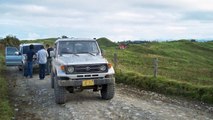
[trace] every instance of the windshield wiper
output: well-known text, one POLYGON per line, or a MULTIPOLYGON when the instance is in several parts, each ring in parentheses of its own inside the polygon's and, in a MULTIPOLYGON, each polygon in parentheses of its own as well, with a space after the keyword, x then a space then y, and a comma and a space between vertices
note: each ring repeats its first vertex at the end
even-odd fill
POLYGON ((96 56, 96 55, 90 52, 80 52, 82 53, 91 54, 89 55, 95 56, 96 56))
POLYGON ((88 52, 90 55, 95 56, 96 56, 96 55, 90 52, 88 52))
POLYGON ((61 55, 64 54, 72 54, 76 56, 80 56, 76 53, 72 52, 62 52, 61 55))
POLYGON ((78 54, 73 52, 69 52, 68 54, 72 54, 76 56, 80 56, 78 54))

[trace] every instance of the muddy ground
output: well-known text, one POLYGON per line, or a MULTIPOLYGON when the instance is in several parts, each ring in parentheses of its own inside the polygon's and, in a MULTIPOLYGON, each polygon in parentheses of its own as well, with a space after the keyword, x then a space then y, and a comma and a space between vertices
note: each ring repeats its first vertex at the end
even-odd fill
POLYGON ((45 80, 39 80, 38 74, 34 74, 33 78, 24 78, 21 74, 16 67, 11 67, 7 69, 7 73, 8 79, 10 83, 10 93, 11 103, 14 108, 15 116, 11 119, 20 120, 213 120, 213 105, 210 105, 198 102, 188 101, 183 99, 171 97, 167 97, 163 95, 147 91, 136 89, 122 84, 116 85, 116 92, 115 97, 111 100, 102 100, 100 97, 99 92, 93 92, 90 90, 84 90, 83 92, 73 93, 68 93, 67 96, 68 100, 66 104, 60 105, 56 104, 54 100, 54 90, 50 86, 50 76, 46 76, 45 80))

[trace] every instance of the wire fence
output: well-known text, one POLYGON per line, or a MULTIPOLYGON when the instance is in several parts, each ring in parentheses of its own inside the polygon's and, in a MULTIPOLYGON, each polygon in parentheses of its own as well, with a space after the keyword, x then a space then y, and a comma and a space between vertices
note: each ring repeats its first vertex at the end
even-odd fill
MULTIPOLYGON (((142 72, 148 75, 154 75, 152 76, 157 77, 158 75, 158 58, 153 58, 151 62, 152 62, 151 65, 149 60, 149 64, 144 63, 142 64, 146 64, 146 66, 142 66, 141 63, 138 63, 133 61, 129 61, 125 59, 120 58, 117 53, 114 53, 113 56, 113 64, 115 69, 121 71, 125 70, 123 69, 123 65, 128 64, 129 64, 128 67, 129 65, 129 69, 134 68, 134 70, 138 72, 142 72)), ((146 61, 148 60, 143 60, 146 61)), ((126 69, 128 69, 127 67, 126 69)))

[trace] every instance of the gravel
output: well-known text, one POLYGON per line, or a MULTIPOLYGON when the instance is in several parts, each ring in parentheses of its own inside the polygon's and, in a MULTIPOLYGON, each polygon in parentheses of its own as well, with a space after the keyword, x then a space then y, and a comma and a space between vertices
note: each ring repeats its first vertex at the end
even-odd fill
POLYGON ((87 119, 96 120, 178 120, 192 120, 213 120, 213 105, 206 104, 193 101, 188 101, 180 98, 168 97, 163 95, 148 91, 141 90, 124 85, 120 84, 116 86, 116 92, 115 97, 111 100, 102 100, 98 92, 93 92, 90 90, 84 90, 83 92, 71 93, 67 94, 68 101, 64 104, 60 105, 56 104, 54 100, 54 91, 50 85, 50 76, 46 76, 45 80, 38 80, 38 74, 35 74, 32 79, 28 78, 27 79, 21 76, 21 72, 17 72, 17 68, 8 68, 7 70, 11 77, 7 77, 10 82, 10 97, 11 101, 14 106, 14 110, 15 116, 10 119, 23 120, 23 119, 30 120, 83 120, 87 119))

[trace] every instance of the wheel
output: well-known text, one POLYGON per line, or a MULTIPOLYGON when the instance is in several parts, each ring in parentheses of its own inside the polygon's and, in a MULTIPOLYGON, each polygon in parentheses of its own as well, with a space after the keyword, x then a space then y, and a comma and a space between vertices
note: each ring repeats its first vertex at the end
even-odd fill
POLYGON ((54 78, 55 76, 53 72, 51 72, 51 88, 54 88, 54 78))
POLYGON ((55 98, 55 102, 58 104, 64 104, 66 101, 66 91, 65 87, 61 86, 58 85, 57 81, 57 77, 54 77, 54 88, 55 98))
POLYGON ((109 100, 113 98, 115 93, 115 83, 113 83, 111 84, 103 85, 101 91, 101 95, 102 99, 109 100))

